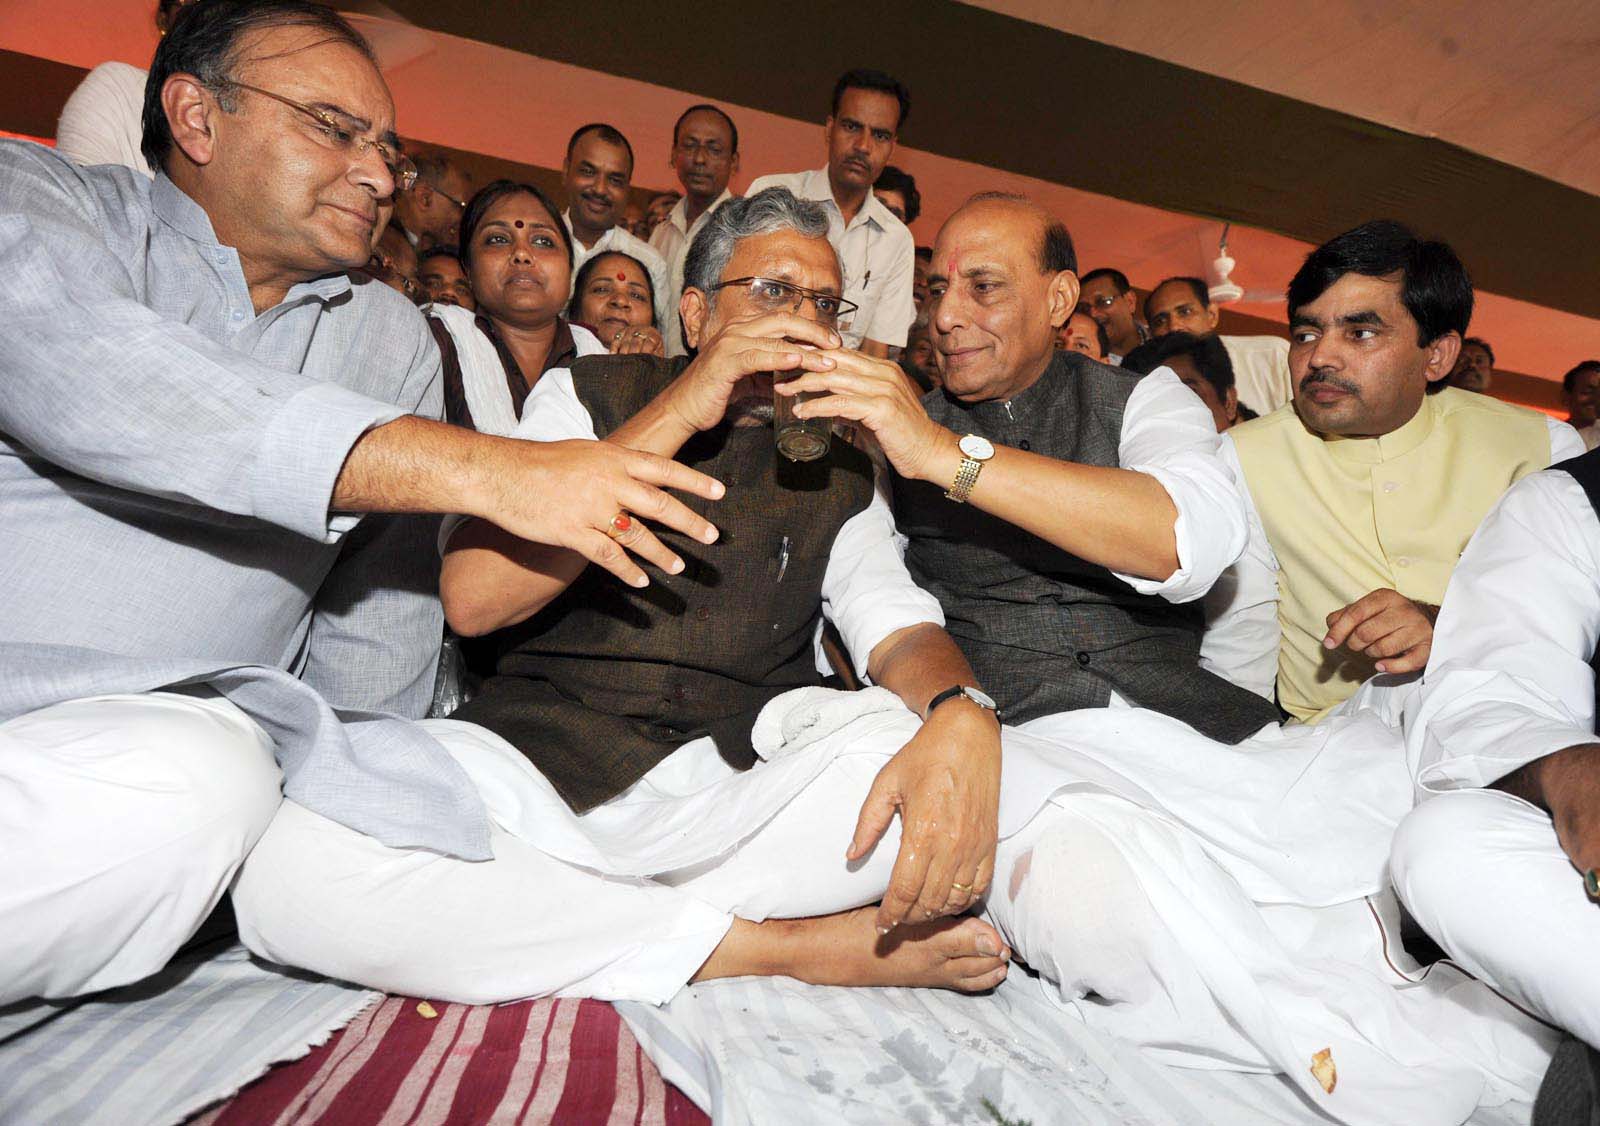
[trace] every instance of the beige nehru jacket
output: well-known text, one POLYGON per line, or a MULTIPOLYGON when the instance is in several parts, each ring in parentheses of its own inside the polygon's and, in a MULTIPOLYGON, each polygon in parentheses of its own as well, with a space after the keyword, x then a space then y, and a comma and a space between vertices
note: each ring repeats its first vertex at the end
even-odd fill
POLYGON ((1291 404, 1230 431, 1250 494, 1277 562, 1278 616, 1281 633, 1277 685, 1280 704, 1295 717, 1311 723, 1352 694, 1374 671, 1370 661, 1341 649, 1323 649, 1327 615, 1376 589, 1390 588, 1413 600, 1438 605, 1464 546, 1487 512, 1512 483, 1551 464, 1551 435, 1544 415, 1480 395, 1449 388, 1426 398, 1416 415, 1401 428, 1375 439, 1327 437, 1306 428, 1291 404))

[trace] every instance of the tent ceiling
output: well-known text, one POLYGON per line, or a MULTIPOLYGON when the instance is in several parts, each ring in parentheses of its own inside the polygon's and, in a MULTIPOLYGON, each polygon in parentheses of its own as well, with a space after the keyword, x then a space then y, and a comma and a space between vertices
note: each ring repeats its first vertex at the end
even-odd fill
POLYGON ((1325 0, 1288 6, 1272 0, 1236 0, 1232 3, 1183 5, 1160 0, 964 0, 969 4, 1345 113, 1423 137, 1435 137, 1591 194, 1600 196, 1600 84, 1594 64, 1600 45, 1600 5, 1590 0, 1537 0, 1531 3, 1484 2, 1443 4, 1401 0, 1325 0))
MULTIPOLYGON (((917 99, 904 142, 953 158, 1175 211, 1229 219, 1316 243, 1367 218, 1387 214, 1449 237, 1485 288, 1591 317, 1600 315, 1600 290, 1593 285, 1591 262, 1571 248, 1600 246, 1600 198, 1460 148, 981 8, 931 0, 811 0, 800 19, 788 0, 749 0, 734 10, 718 5, 667 5, 650 18, 624 19, 605 6, 565 5, 559 11, 514 0, 385 0, 394 11, 420 25, 587 68, 707 94, 791 118, 816 120, 826 109, 826 92, 840 70, 869 61, 904 78, 917 99)), ((1389 82, 1387 71, 1366 69, 1356 80, 1373 86, 1389 82)))

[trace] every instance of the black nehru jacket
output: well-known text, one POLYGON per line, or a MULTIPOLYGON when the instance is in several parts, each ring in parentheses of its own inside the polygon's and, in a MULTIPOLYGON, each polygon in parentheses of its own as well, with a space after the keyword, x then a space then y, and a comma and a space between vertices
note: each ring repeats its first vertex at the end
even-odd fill
MULTIPOLYGON (((1210 737, 1233 745, 1279 717, 1274 704, 1199 667, 1199 652, 1204 623, 1200 604, 1175 605, 1158 596, 1139 594, 1104 567, 1079 558, 974 507, 945 499, 943 486, 894 477, 897 528, 909 538, 906 560, 912 579, 939 599, 947 627, 1009 724, 1080 708, 1106 706, 1113 690, 1130 703, 1178 718, 1210 737)), ((1125 403, 1141 377, 1062 349, 1038 382, 1008 402, 961 403, 937 388, 922 400, 933 419, 958 434, 978 434, 995 443, 1081 464, 1117 467, 1125 403)))
MULTIPOLYGON (((676 748, 709 733, 725 759, 742 770, 755 762, 749 734, 763 704, 786 690, 819 683, 811 641, 821 613, 821 585, 836 535, 847 520, 867 508, 873 492, 873 464, 851 444, 835 440, 828 458, 802 467, 779 461, 771 428, 722 426, 691 438, 675 459, 722 481, 728 489, 721 501, 681 498, 720 528, 719 542, 708 546, 662 528, 657 533, 687 564, 680 576, 653 572, 649 588, 633 589, 599 567, 589 567, 567 591, 528 622, 507 632, 496 671, 477 696, 452 716, 493 730, 526 754, 574 810, 582 812, 624 791, 676 748)), ((602 439, 654 398, 689 362, 645 356, 595 356, 580 358, 570 367, 577 395, 602 439)))

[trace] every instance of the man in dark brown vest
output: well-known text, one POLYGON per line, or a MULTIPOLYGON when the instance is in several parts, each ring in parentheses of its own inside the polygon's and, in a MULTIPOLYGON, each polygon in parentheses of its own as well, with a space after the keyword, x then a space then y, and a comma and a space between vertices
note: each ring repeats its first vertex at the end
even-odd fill
MULTIPOLYGON (((846 356, 837 329, 850 313, 823 209, 777 188, 721 206, 689 249, 681 314, 696 359, 593 355, 548 373, 527 399, 519 438, 595 438, 672 458, 724 482, 714 546, 662 529, 665 572, 646 587, 607 582, 575 552, 543 549, 475 519, 447 528, 441 591, 451 625, 465 635, 504 631, 497 675, 451 719, 429 723, 484 794, 498 828, 495 862, 472 866, 387 848, 308 817, 278 825, 243 881, 247 942, 268 957, 388 989, 479 1001, 549 993, 664 1001, 691 978, 777 973, 820 983, 933 985, 981 991, 1003 978, 1008 953, 990 923, 961 916, 986 892, 993 870, 1000 778, 1000 722, 929 597, 907 576, 871 458, 840 438, 821 461, 788 464, 775 451, 772 372, 833 370, 846 356), (869 692, 821 690, 813 639, 824 613, 839 629, 869 692), (810 689, 784 712, 760 762, 751 730, 762 707, 792 689, 810 689)), ((649 512, 617 513, 614 550, 631 549, 649 512)))

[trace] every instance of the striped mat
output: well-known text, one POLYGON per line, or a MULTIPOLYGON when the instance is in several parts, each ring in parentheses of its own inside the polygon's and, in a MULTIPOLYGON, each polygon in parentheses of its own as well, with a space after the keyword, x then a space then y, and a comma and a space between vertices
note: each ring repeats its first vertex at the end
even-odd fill
POLYGON ((234 1093, 277 1061, 303 1056, 381 995, 259 964, 239 945, 218 951, 213 948, 181 958, 147 980, 72 1003, 20 1005, 0 1011, 0 1126, 155 1126, 175 1122, 234 1093))
POLYGON ((704 1126, 709 1120, 682 1093, 667 1085, 611 1005, 593 1001, 547 1000, 492 1007, 460 1005, 391 997, 370 1008, 326 1044, 296 1062, 278 1067, 227 1103, 192 1120, 190 1126, 284 1126, 315 1123, 343 1126, 450 1126, 559 1123, 565 1126, 704 1126))

